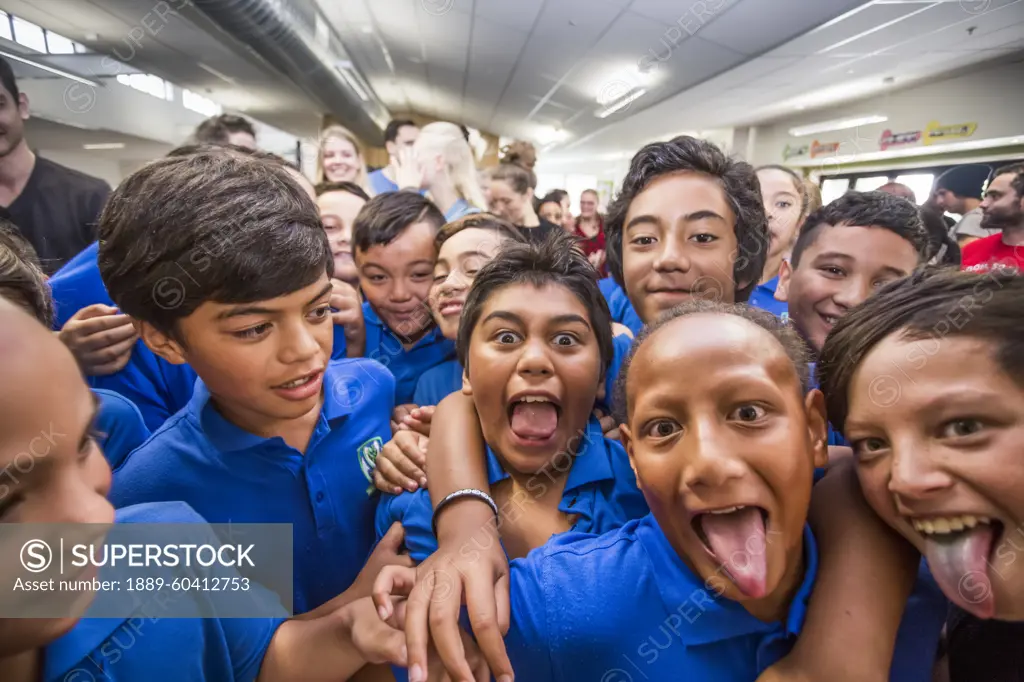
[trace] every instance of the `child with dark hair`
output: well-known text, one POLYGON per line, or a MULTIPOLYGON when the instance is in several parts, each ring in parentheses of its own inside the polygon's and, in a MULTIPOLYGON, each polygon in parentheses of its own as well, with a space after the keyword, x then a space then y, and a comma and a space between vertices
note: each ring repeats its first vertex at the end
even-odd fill
POLYGON ((198 125, 192 136, 192 140, 197 144, 226 144, 253 149, 257 148, 256 131, 251 122, 241 116, 230 114, 221 114, 207 119, 198 125))
POLYGON ((446 340, 434 321, 427 303, 437 257, 436 236, 445 220, 439 209, 428 199, 415 192, 399 191, 376 196, 361 209, 354 222, 352 237, 354 260, 358 272, 360 288, 365 299, 362 308, 365 327, 365 344, 363 356, 376 360, 390 370, 395 379, 396 424, 415 407, 413 400, 417 379, 427 370, 452 358, 455 344, 446 340))
MULTIPOLYGON (((313 609, 344 592, 343 601, 360 594, 355 582, 372 547, 375 501, 368 481, 373 460, 389 434, 388 416, 393 406, 394 379, 382 365, 360 359, 331 360, 335 333, 330 311, 333 258, 314 202, 279 164, 235 154, 214 152, 157 160, 129 176, 112 195, 100 223, 99 269, 119 309, 132 316, 147 347, 170 365, 188 364, 199 376, 187 406, 172 417, 115 471, 111 500, 118 506, 169 500, 185 501, 210 522, 291 523, 294 535, 294 601, 297 612, 313 609)), ((252 577, 275 590, 285 578, 270 567, 258 566, 252 577)), ((369 573, 380 559, 370 558, 369 573)))
MULTIPOLYGON (((146 575, 190 585, 231 583, 246 586, 235 594, 178 589, 170 599, 165 592, 135 594, 136 611, 112 618, 115 587, 107 591, 77 590, 49 593, 54 599, 42 599, 38 592, 24 593, 27 609, 38 609, 42 601, 63 617, 11 618, 22 600, 17 591, 5 597, 5 617, 0 617, 0 664, 5 682, 44 680, 109 680, 113 682, 201 680, 220 681, 347 680, 368 663, 405 663, 403 634, 380 621, 369 598, 332 606, 304 619, 288 619, 276 596, 254 581, 243 582, 234 570, 182 562, 175 568, 148 568, 146 575), (244 609, 250 618, 217 617, 225 608, 244 609)), ((202 518, 185 504, 171 501, 114 510, 107 498, 111 474, 95 435, 97 405, 69 352, 44 326, 0 298, 0 346, 5 350, 0 376, 3 385, 22 387, 0 395, 0 470, 24 472, 7 478, 0 501, 0 522, 7 526, 0 542, 4 554, 15 555, 22 544, 15 527, 23 524, 45 534, 49 523, 62 525, 61 537, 96 537, 99 528, 108 538, 129 523, 187 524, 172 532, 184 541, 221 544, 202 518), (40 434, 61 434, 46 443, 45 454, 25 473, 24 451, 40 440, 40 434)), ((36 581, 57 571, 22 574, 36 581)), ((107 563, 97 576, 104 579, 113 568, 107 563)))
MULTIPOLYGON (((0 221, 0 296, 17 305, 48 327, 53 323, 53 303, 50 291, 31 244, 15 228, 0 221)), ((116 466, 133 450, 144 442, 150 434, 137 407, 130 401, 115 392, 95 388, 94 393, 98 401, 95 429, 97 433, 97 440, 112 466, 116 466)))

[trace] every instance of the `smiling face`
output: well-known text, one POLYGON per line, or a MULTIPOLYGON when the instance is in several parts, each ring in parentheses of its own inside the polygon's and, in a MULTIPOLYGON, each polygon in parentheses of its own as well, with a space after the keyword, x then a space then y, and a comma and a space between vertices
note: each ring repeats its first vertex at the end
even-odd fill
POLYGON ((1024 471, 1019 460, 1024 439, 1024 388, 1012 380, 994 359, 995 347, 988 342, 968 337, 910 340, 893 333, 872 349, 865 357, 851 380, 845 435, 854 447, 862 488, 869 503, 886 522, 914 544, 928 560, 930 570, 946 596, 963 609, 980 617, 1024 621, 1024 512, 1024 471))
POLYGON ((769 261, 782 257, 791 248, 799 226, 802 207, 802 200, 799 189, 795 185, 795 180, 790 174, 778 169, 770 168, 758 171, 757 176, 759 181, 770 233, 769 261))
POLYGON ((539 209, 538 214, 540 217, 556 225, 563 225, 564 221, 564 215, 560 202, 549 201, 542 204, 539 209))
POLYGON ((352 253, 352 229, 356 217, 366 201, 360 197, 345 191, 333 191, 322 194, 317 200, 323 224, 326 231, 334 262, 334 277, 354 285, 358 285, 358 273, 352 253))
POLYGON ((466 295, 477 273, 482 266, 493 259, 506 237, 493 230, 477 228, 466 228, 447 239, 440 248, 434 270, 434 278, 430 293, 430 307, 436 322, 445 338, 455 341, 466 295))
POLYGON ((816 353, 820 351, 828 334, 837 320, 885 284, 909 275, 919 263, 919 256, 913 244, 892 231, 883 227, 833 226, 826 225, 819 228, 813 242, 803 251, 795 268, 786 261, 782 264, 776 298, 789 303, 789 315, 795 327, 816 353))
POLYGON ((588 219, 594 218, 597 214, 598 202, 598 197, 594 192, 586 191, 581 194, 580 201, 580 206, 581 218, 588 219))
POLYGON ((491 179, 489 193, 490 211, 516 225, 524 225, 526 213, 526 204, 531 198, 532 193, 520 194, 505 180, 491 179))
POLYGON ((323 144, 322 161, 325 178, 330 182, 356 182, 360 172, 362 161, 357 150, 352 142, 338 137, 329 137, 323 144))
MULTIPOLYGON (((0 470, 5 471, 4 484, 0 489, 0 524, 68 523, 109 524, 114 521, 114 509, 106 498, 110 485, 110 469, 94 437, 97 401, 83 380, 78 367, 68 350, 47 329, 11 304, 0 299, 0 346, 4 360, 0 369, 0 378, 6 386, 19 386, 18 391, 5 391, 0 397, 0 470), (37 380, 43 372, 48 380, 37 380)), ((68 631, 77 622, 77 617, 46 619, 0 619, 0 658, 37 650, 68 631)), ((83 614, 94 596, 90 590, 79 593, 51 593, 58 603, 53 605, 69 613, 83 614)), ((12 526, 8 526, 1 548, 6 556, 17 556, 25 543, 12 526)), ((36 607, 49 596, 31 591, 24 596, 36 607)), ((20 578, 36 580, 50 577, 47 573, 31 574, 19 570, 20 578)), ((5 597, 7 609, 17 609, 18 592, 5 597)), ((25 541, 43 531, 27 524, 25 541)), ((0 576, 6 584, 14 584, 5 567, 0 576)), ((83 542, 102 542, 102 537, 88 537, 83 542)))
POLYGON ((148 325, 143 325, 143 338, 154 351, 173 363, 188 362, 202 378, 221 413, 234 424, 257 435, 276 432, 282 423, 293 421, 321 407, 323 375, 333 347, 333 328, 329 303, 331 286, 326 271, 316 282, 290 294, 269 300, 242 304, 227 304, 205 301, 190 315, 180 320, 179 331, 183 344, 170 340, 148 325))
POLYGON ((366 299, 387 326, 398 335, 410 341, 420 338, 431 327, 432 319, 427 303, 433 278, 433 271, 437 253, 434 241, 437 230, 432 223, 420 222, 412 225, 403 231, 390 244, 373 246, 366 251, 356 250, 355 262, 359 272, 359 283, 366 299))
POLYGON ((736 288, 733 272, 737 243, 734 227, 736 219, 719 182, 700 174, 683 172, 658 177, 632 200, 624 221, 622 252, 622 269, 627 295, 643 321, 650 324, 662 313, 679 304, 694 298, 715 300, 730 303, 734 301, 736 288))
POLYGON ((632 359, 627 380, 628 424, 620 428, 640 487, 663 532, 682 559, 712 587, 756 612, 758 603, 779 603, 779 595, 789 595, 802 578, 802 540, 814 469, 827 461, 826 429, 822 396, 817 390, 805 395, 792 360, 771 333, 740 317, 718 313, 695 313, 672 320, 649 336, 632 359))
POLYGON ((508 468, 523 474, 537 473, 549 465, 586 426, 602 381, 601 356, 585 305, 567 287, 551 284, 539 288, 529 284, 511 284, 494 291, 484 304, 470 339, 466 375, 466 390, 473 396, 485 440, 508 468))

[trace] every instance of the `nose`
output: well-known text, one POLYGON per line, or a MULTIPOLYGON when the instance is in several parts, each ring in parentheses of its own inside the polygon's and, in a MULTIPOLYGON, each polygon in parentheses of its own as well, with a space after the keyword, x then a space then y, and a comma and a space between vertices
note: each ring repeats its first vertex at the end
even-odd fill
POLYGON ((832 298, 835 303, 846 310, 851 309, 864 302, 870 295, 872 291, 872 286, 870 280, 865 277, 854 276, 847 277, 839 281, 837 290, 833 293, 832 298))
POLYGON ((687 254, 684 240, 668 233, 659 243, 660 249, 653 264, 653 270, 661 272, 670 272, 675 271, 686 272, 690 270, 691 264, 687 254))
POLYGON ((279 358, 282 363, 289 364, 299 364, 307 361, 316 356, 322 348, 311 324, 304 320, 282 328, 279 352, 279 358))
POLYGON ((450 294, 467 289, 469 285, 469 279, 464 273, 454 268, 438 285, 438 292, 444 294, 450 294))
POLYGON ((543 338, 527 339, 523 344, 516 371, 522 376, 542 377, 553 374, 553 368, 546 343, 543 338))
POLYGON ((682 481, 687 488, 694 491, 719 488, 742 477, 745 472, 745 466, 734 455, 719 429, 711 423, 695 424, 692 429, 688 443, 684 444, 688 456, 683 471, 682 481))
POLYGON ((930 447, 922 444, 912 444, 900 446, 894 444, 894 454, 888 488, 895 497, 897 504, 901 511, 908 511, 905 506, 931 499, 953 487, 953 478, 938 464, 930 447))
POLYGON ((412 299, 412 290, 404 279, 400 277, 394 279, 388 297, 391 302, 398 303, 403 303, 412 299))

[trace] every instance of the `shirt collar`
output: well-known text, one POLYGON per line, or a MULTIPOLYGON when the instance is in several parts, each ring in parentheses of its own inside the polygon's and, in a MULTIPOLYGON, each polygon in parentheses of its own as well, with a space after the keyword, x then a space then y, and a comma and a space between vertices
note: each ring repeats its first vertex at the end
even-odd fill
MULTIPOLYGON (((568 474, 563 495, 593 483, 614 478, 610 458, 612 454, 604 438, 599 421, 592 417, 584 430, 578 437, 577 451, 568 474)), ((489 445, 487 449, 487 468, 489 486, 510 477, 489 445)))
POLYGON ((774 296, 778 286, 779 282, 779 277, 777 274, 775 277, 761 284, 756 287, 774 296))
MULTIPOLYGON (((679 634, 685 645, 701 645, 752 634, 767 633, 778 627, 780 623, 766 623, 755 618, 738 602, 718 597, 714 585, 708 585, 688 567, 668 541, 653 515, 649 514, 638 525, 637 534, 646 550, 665 609, 680 616, 685 623, 694 626, 682 628, 679 634)), ((789 635, 798 634, 806 617, 807 604, 814 586, 818 563, 816 543, 809 526, 805 525, 803 533, 805 566, 803 580, 791 603, 784 623, 785 633, 789 635)))
MULTIPOLYGON (((402 341, 382 320, 369 302, 363 302, 363 309, 364 323, 376 327, 382 332, 386 331, 398 341, 402 341)), ((431 323, 432 325, 429 331, 420 339, 414 344, 412 348, 428 345, 439 340, 444 340, 439 327, 435 324, 431 323)))

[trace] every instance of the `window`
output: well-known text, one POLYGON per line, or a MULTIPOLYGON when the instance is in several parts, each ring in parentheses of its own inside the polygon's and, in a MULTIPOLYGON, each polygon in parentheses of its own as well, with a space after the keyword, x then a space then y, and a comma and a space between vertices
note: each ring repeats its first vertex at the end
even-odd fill
POLYGON ((40 27, 32 23, 14 16, 12 23, 14 38, 17 43, 36 51, 44 53, 47 52, 46 40, 44 30, 40 27))
POLYGON ((854 187, 856 191, 865 192, 876 190, 889 182, 889 177, 886 175, 880 175, 876 176, 870 176, 857 179, 854 187))
POLYGON ((831 178, 824 180, 821 187, 822 201, 825 205, 841 197, 848 191, 850 184, 850 180, 846 178, 831 178))
POLYGON ((927 200, 931 192, 935 176, 931 173, 916 173, 916 174, 897 175, 896 182, 903 184, 911 188, 914 193, 918 203, 920 204, 927 200))
POLYGON ((217 104, 211 100, 195 93, 187 89, 182 89, 182 103, 185 108, 207 116, 214 116, 222 113, 222 108, 217 104))
POLYGON ((0 37, 9 40, 13 40, 13 34, 11 24, 10 16, 5 12, 0 11, 0 37))
POLYGON ((52 54, 71 54, 75 53, 75 45, 72 41, 58 34, 49 31, 45 31, 47 47, 47 51, 52 54))
POLYGON ((161 99, 172 101, 174 97, 173 88, 171 84, 156 76, 151 74, 136 73, 134 74, 121 74, 117 75, 116 79, 119 83, 161 99))

